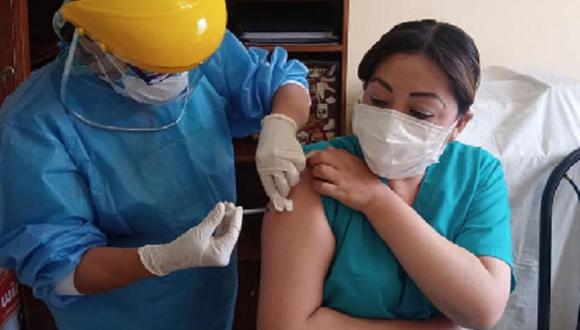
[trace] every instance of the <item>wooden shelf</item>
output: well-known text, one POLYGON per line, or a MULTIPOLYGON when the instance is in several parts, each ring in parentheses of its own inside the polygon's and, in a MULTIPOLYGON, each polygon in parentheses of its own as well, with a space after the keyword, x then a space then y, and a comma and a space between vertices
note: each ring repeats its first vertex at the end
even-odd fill
POLYGON ((36 69, 50 62, 60 52, 58 45, 59 40, 52 28, 52 14, 60 8, 62 1, 55 0, 41 1, 28 0, 29 39, 31 68, 36 69))
POLYGON ((254 162, 255 158, 255 154, 257 146, 257 141, 254 141, 249 138, 245 138, 241 139, 234 139, 234 148, 235 160, 237 163, 244 162, 254 162))
POLYGON ((276 47, 281 47, 285 49, 289 52, 314 53, 340 53, 344 51, 344 46, 340 44, 278 44, 274 45, 268 44, 256 44, 246 43, 245 45, 249 47, 254 47, 263 48, 269 51, 273 50, 276 47))
POLYGON ((31 52, 31 69, 36 69, 41 67, 50 62, 58 55, 59 51, 56 41, 54 43, 50 43, 43 45, 31 45, 30 54, 31 52))
POLYGON ((244 216, 243 230, 241 230, 238 247, 238 257, 240 261, 260 261, 260 246, 261 241, 260 236, 261 232, 262 220, 263 215, 261 213, 260 215, 244 216))

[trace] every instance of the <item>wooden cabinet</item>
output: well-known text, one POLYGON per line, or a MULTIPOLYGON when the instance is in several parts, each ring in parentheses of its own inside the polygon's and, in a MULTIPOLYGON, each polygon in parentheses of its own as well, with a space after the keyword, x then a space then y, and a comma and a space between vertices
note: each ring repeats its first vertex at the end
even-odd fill
MULTIPOLYGON (((27 0, 1 0, 0 5, 0 40, 2 44, 0 51, 0 102, 29 74, 31 68, 35 69, 49 62, 58 53, 57 40, 51 26, 52 15, 61 4, 61 0, 47 0, 30 2, 27 7, 27 0)), ((298 58, 308 64, 317 62, 336 63, 336 80, 333 89, 332 103, 337 112, 334 116, 335 135, 345 134, 346 124, 346 84, 348 21, 348 0, 228 0, 230 28, 237 34, 244 32, 235 26, 238 10, 242 11, 244 5, 252 5, 259 10, 250 12, 250 19, 260 20, 266 16, 258 8, 269 3, 290 3, 300 12, 322 9, 320 19, 328 20, 336 35, 336 40, 331 43, 280 43, 260 44, 259 46, 270 50, 277 46, 282 46, 288 50, 291 58, 298 58)), ((239 330, 252 330, 256 328, 256 318, 260 268, 260 232, 262 215, 245 216, 238 249, 239 271, 239 287, 234 329, 239 330)), ((235 141, 238 204, 248 209, 266 206, 267 199, 257 174, 254 162, 256 143, 255 139, 248 138, 235 141)), ((34 330, 52 330, 56 328, 49 312, 42 302, 33 298, 29 288, 21 288, 25 323, 23 329, 34 330)), ((319 117, 324 107, 316 107, 319 103, 320 93, 316 86, 311 86, 310 92, 313 99, 312 117, 314 121, 319 117)))
POLYGON ((24 80, 29 73, 30 67, 30 60, 27 36, 28 36, 27 4, 26 0, 2 0, 0 4, 0 102, 17 87, 20 82, 24 80))
MULTIPOLYGON (((229 12, 228 23, 228 28, 233 32, 248 46, 265 48, 270 51, 276 47, 284 47, 289 53, 289 57, 299 59, 309 66, 311 83, 318 79, 312 79, 316 69, 316 63, 336 63, 336 69, 332 76, 336 78, 335 100, 331 102, 337 107, 335 130, 336 135, 343 135, 346 131, 346 90, 348 59, 348 24, 349 0, 227 0, 229 12), (255 35, 259 33, 268 34, 268 27, 275 33, 260 40, 255 35), (312 35, 325 35, 327 32, 332 36, 326 40, 322 36, 318 42, 312 35), (302 39, 302 43, 290 42, 302 39), (249 36, 249 28, 254 36, 249 36), (283 41, 286 35, 289 41, 283 41), (287 36, 293 34, 292 38, 287 36)), ((319 94, 321 85, 316 83, 309 86, 313 102, 311 110, 311 119, 316 119, 317 94, 319 94)), ((238 158, 248 159, 247 155, 239 153, 238 158)), ((315 142, 316 138, 307 142, 315 142)), ((322 139, 328 139, 325 135, 322 139)), ((240 148, 244 150, 249 148, 240 148)))
MULTIPOLYGON (((234 324, 234 330, 256 329, 256 320, 259 286, 260 264, 260 232, 262 220, 262 214, 245 216, 241 233, 238 245, 238 277, 239 285, 234 324)), ((268 200, 261 186, 254 162, 250 161, 238 161, 236 165, 238 202, 238 205, 242 205, 246 208, 256 208, 265 206, 268 200)))
MULTIPOLYGON (((289 53, 289 57, 302 60, 309 68, 310 91, 312 103, 310 119, 305 129, 308 133, 304 142, 312 142, 312 138, 325 139, 331 136, 321 134, 320 122, 327 123, 319 118, 326 114, 319 113, 331 108, 337 112, 331 115, 334 119, 334 133, 339 136, 346 133, 346 75, 348 47, 348 0, 227 0, 230 11, 229 28, 249 46, 261 47, 270 50, 277 46, 283 46, 289 53), (295 44, 283 43, 257 44, 246 41, 241 38, 245 30, 238 25, 238 20, 243 20, 245 25, 253 24, 252 19, 258 20, 264 17, 276 15, 276 6, 285 6, 284 2, 293 6, 300 13, 311 11, 323 11, 314 20, 324 19, 337 36, 336 42, 313 44, 309 43, 295 44), (333 96, 335 102, 331 105, 321 99, 319 82, 324 83, 324 77, 317 78, 317 74, 336 70, 325 77, 337 80, 324 86, 334 86, 333 96), (253 17, 239 18, 244 12, 253 17), (329 64, 335 68, 324 71, 329 64), (261 6, 267 8, 266 12, 262 12, 261 6), (327 13, 327 18, 321 17, 327 13)), ((259 288, 260 264, 260 238, 261 216, 246 217, 239 243, 239 291, 234 326, 234 330, 256 330, 257 301, 259 288)), ((263 207, 267 201, 255 169, 254 159, 256 144, 255 139, 246 138, 235 141, 237 182, 238 186, 238 204, 248 208, 263 207)))

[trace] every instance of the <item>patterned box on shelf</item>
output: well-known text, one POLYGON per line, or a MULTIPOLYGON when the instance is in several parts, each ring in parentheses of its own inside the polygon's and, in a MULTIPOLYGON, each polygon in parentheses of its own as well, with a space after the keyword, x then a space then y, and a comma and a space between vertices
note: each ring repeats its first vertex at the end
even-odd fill
POLYGON ((340 66, 338 61, 324 60, 307 60, 303 63, 309 68, 308 80, 309 84, 309 91, 312 104, 311 104, 309 120, 303 129, 299 131, 297 135, 298 139, 302 144, 311 143, 327 140, 331 140, 339 134, 340 126, 340 66))

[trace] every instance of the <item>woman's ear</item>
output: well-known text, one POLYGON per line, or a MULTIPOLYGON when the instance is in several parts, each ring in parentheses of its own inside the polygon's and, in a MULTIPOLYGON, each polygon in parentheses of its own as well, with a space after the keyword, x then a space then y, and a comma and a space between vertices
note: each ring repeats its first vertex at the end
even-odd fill
POLYGON ((466 112, 459 118, 457 123, 451 134, 448 142, 450 142, 456 139, 456 138, 462 131, 466 126, 469 121, 473 118, 473 113, 469 110, 466 112))

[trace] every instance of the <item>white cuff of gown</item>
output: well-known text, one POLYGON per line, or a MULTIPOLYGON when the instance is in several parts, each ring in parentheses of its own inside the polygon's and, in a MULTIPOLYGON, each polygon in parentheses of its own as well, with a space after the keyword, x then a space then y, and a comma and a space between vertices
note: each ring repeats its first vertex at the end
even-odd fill
POLYGON ((309 104, 310 107, 312 104, 310 97, 310 93, 309 91, 303 84, 298 81, 294 80, 287 80, 282 83, 279 88, 289 84, 297 85, 303 88, 306 92, 308 96, 309 104))
POLYGON ((73 271, 59 282, 58 283, 55 288, 55 292, 59 295, 70 296, 77 296, 84 295, 78 291, 74 284, 74 279, 75 271, 73 271))

